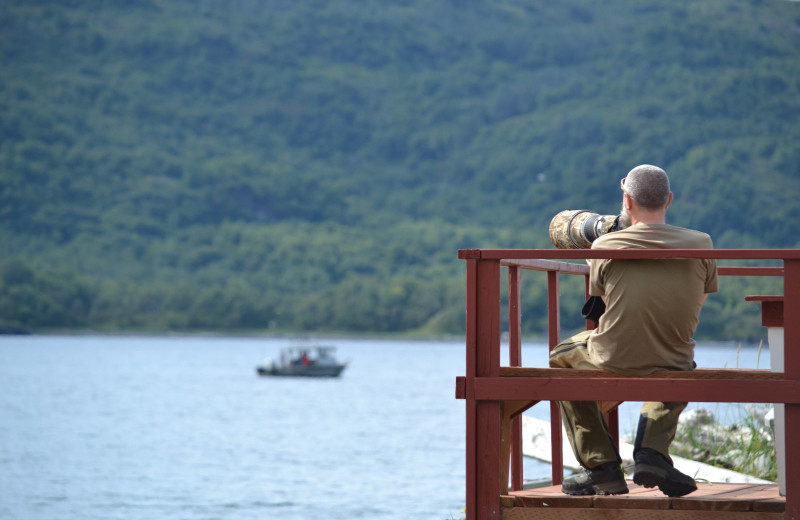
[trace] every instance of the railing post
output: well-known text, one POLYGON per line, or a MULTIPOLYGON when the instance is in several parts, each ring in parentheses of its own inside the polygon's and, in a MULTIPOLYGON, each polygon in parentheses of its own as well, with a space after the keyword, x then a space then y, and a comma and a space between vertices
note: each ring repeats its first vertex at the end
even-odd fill
POLYGON ((465 507, 467 520, 475 520, 476 474, 476 433, 477 429, 475 409, 475 402, 473 390, 475 373, 477 342, 477 259, 466 259, 466 358, 465 376, 466 382, 466 396, 465 400, 466 412, 466 502, 465 507))
MULTIPOLYGON (((509 366, 521 366, 521 317, 519 283, 519 268, 515 266, 508 266, 509 298, 509 366)), ((511 490, 523 490, 523 480, 522 425, 521 416, 517 416, 512 419, 511 430, 511 490)))
MULTIPOLYGON (((560 312, 559 293, 558 272, 548 271, 547 289, 548 309, 548 337, 549 351, 560 343, 560 312)), ((551 472, 553 485, 559 485, 563 479, 563 471, 562 430, 560 412, 556 402, 550 401, 551 446, 552 457, 551 472)))
MULTIPOLYGON (((584 296, 587 300, 589 298, 590 294, 589 295, 590 287, 590 277, 587 273, 584 278, 585 291, 584 296)), ((592 321, 588 319, 585 321, 587 330, 592 330, 596 328, 596 325, 592 321)))
POLYGON ((474 396, 475 377, 499 377, 500 359, 500 265, 498 260, 467 259, 467 365, 466 369, 467 463, 467 520, 477 520, 500 519, 500 513, 500 405, 499 401, 477 401, 474 396))
MULTIPOLYGON (((784 357, 785 363, 784 374, 785 379, 800 380, 800 318, 800 260, 784 260, 784 357)), ((795 441, 786 442, 785 451, 786 473, 786 509, 785 518, 789 520, 800 520, 800 443, 795 441)), ((785 436, 787 440, 800 436, 800 404, 786 403, 785 408, 785 436)))

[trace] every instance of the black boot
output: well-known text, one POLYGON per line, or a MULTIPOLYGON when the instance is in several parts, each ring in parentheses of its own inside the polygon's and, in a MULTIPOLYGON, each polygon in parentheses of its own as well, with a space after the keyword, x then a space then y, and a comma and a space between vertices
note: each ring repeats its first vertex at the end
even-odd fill
POLYGON ((579 474, 564 480, 562 484, 562 491, 567 494, 572 495, 610 495, 625 494, 629 491, 619 463, 615 462, 609 462, 592 469, 585 469, 579 474))
POLYGON ((633 480, 637 484, 649 488, 656 486, 666 495, 672 497, 680 497, 697 490, 695 480, 677 470, 663 455, 656 451, 648 448, 643 448, 634 453, 635 466, 633 480))

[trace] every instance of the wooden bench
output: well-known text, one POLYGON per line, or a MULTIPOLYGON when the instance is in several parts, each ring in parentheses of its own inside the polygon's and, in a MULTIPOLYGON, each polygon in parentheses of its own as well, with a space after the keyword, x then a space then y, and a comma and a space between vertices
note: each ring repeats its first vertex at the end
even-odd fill
MULTIPOLYGON (((612 397, 598 400, 602 411, 606 415, 625 400, 646 401, 698 401, 696 395, 704 395, 703 401, 716 402, 761 402, 763 396, 775 391, 789 390, 794 397, 791 402, 800 403, 800 382, 784 380, 784 374, 762 369, 708 369, 700 368, 693 371, 658 371, 645 375, 633 376, 623 375, 601 370, 586 370, 551 368, 505 367, 499 368, 499 377, 476 379, 473 391, 474 395, 489 399, 496 397, 500 404, 501 423, 500 450, 500 475, 508 475, 512 432, 512 419, 544 399, 532 399, 527 396, 545 393, 549 396, 547 400, 585 400, 591 387, 597 387, 595 395, 612 397), (668 397, 664 397, 663 384, 672 385, 668 397)), ((456 398, 465 399, 469 394, 466 377, 457 377, 456 398)), ((508 479, 500 479, 500 494, 508 494, 508 479)), ((560 445, 560 439, 556 439, 553 445, 560 445)))

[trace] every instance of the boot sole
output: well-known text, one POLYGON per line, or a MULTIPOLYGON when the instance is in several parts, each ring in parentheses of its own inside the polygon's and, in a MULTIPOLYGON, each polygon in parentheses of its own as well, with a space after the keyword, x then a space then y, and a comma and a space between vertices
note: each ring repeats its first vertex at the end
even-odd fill
POLYGON ((612 482, 592 485, 577 489, 567 490, 562 487, 562 491, 566 494, 576 496, 599 495, 617 495, 630 493, 626 483, 624 482, 612 482))
POLYGON ((667 471, 659 467, 639 464, 635 468, 635 472, 633 478, 635 484, 648 488, 658 487, 661 492, 670 497, 680 497, 695 491, 697 488, 694 482, 680 482, 670 479, 667 471))

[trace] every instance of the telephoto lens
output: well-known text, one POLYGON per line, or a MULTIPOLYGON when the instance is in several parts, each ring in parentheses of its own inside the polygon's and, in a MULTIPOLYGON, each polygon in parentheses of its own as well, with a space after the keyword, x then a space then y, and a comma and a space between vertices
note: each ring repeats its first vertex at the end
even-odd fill
POLYGON ((602 215, 586 210, 566 210, 555 215, 551 221, 549 229, 550 238, 555 246, 560 249, 583 249, 590 248, 593 241, 600 236, 615 230, 618 223, 618 217, 614 215, 602 215))

